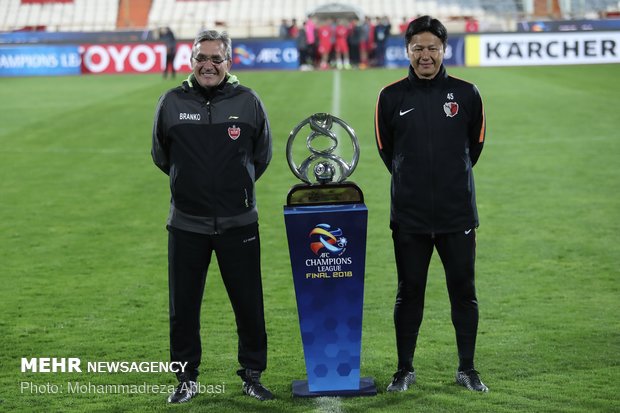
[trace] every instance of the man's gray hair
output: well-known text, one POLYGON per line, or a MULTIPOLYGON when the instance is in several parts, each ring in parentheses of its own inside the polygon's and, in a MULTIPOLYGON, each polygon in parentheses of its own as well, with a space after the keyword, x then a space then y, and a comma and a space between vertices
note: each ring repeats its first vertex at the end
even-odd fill
POLYGON ((197 54, 197 50, 201 42, 206 41, 220 41, 224 44, 225 48, 225 56, 227 60, 232 60, 232 42, 230 37, 226 31, 220 32, 216 30, 204 30, 199 33, 196 37, 193 44, 192 51, 192 58, 197 54))

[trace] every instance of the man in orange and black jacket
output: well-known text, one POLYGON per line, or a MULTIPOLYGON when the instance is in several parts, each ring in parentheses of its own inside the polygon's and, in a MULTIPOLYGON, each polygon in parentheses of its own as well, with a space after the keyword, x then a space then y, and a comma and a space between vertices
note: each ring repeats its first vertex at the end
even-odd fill
POLYGON ((475 196, 473 169, 481 153, 485 137, 485 120, 483 104, 478 89, 472 84, 448 75, 443 62, 448 33, 440 21, 424 15, 409 23, 405 38, 410 64, 408 76, 385 87, 379 93, 375 116, 375 134, 380 156, 391 174, 391 215, 390 219, 398 277, 398 289, 394 311, 398 358, 398 368, 387 391, 403 391, 416 381, 413 360, 419 330, 423 316, 424 300, 428 269, 433 250, 437 249, 444 267, 451 304, 452 321, 455 329, 459 360, 455 381, 471 390, 488 391, 474 368, 474 358, 478 321, 478 306, 474 282, 475 234, 479 224, 475 196))

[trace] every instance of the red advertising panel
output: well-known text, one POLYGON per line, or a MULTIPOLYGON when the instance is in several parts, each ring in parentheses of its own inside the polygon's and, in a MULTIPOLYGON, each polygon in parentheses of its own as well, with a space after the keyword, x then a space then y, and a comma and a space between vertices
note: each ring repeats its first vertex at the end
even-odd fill
MULTIPOLYGON (((162 44, 82 44, 79 49, 82 58, 81 69, 82 73, 89 74, 150 73, 158 73, 163 71, 166 57, 166 47, 162 44)), ((191 56, 191 44, 178 44, 174 65, 176 71, 187 72, 192 71, 189 65, 191 56)))

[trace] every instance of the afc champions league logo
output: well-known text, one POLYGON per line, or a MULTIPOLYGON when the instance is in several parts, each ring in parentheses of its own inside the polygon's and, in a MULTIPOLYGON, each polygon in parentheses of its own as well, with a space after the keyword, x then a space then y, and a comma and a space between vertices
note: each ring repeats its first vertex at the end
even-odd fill
POLYGON ((332 228, 329 224, 321 223, 314 227, 308 236, 313 240, 310 243, 310 247, 314 254, 318 256, 324 256, 325 253, 341 256, 345 252, 348 241, 343 235, 343 231, 339 228, 332 229, 332 228))
POLYGON ((346 122, 328 113, 317 113, 302 121, 290 132, 286 150, 289 167, 295 176, 307 184, 313 184, 313 179, 308 175, 313 171, 315 183, 326 184, 334 182, 339 183, 343 181, 353 173, 359 159, 359 143, 354 131, 346 122), (299 132, 306 126, 310 127, 310 133, 306 138, 306 147, 310 154, 298 166, 293 160, 293 143, 299 132), (342 132, 331 130, 335 124, 339 125, 350 138, 351 144, 352 158, 350 162, 346 162, 342 156, 342 150, 348 148, 339 148, 340 138, 336 132, 342 132))

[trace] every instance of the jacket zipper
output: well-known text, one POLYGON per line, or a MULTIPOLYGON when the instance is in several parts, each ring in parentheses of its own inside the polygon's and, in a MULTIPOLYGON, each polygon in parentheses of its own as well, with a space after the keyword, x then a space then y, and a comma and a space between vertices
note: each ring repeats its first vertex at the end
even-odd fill
MULTIPOLYGON (((207 110, 208 118, 208 124, 211 125, 212 123, 212 117, 210 101, 206 101, 205 105, 207 110)), ((214 235, 218 235, 217 221, 217 217, 215 213, 214 215, 213 220, 213 227, 214 235)))
POLYGON ((429 138, 428 144, 430 168, 430 187, 431 209, 431 237, 434 238, 435 234, 435 230, 434 226, 435 222, 435 202, 434 195, 435 181, 434 158, 433 135, 433 130, 431 120, 432 106, 433 99, 430 81, 426 82, 427 92, 425 95, 426 100, 427 116, 428 140, 429 138))

